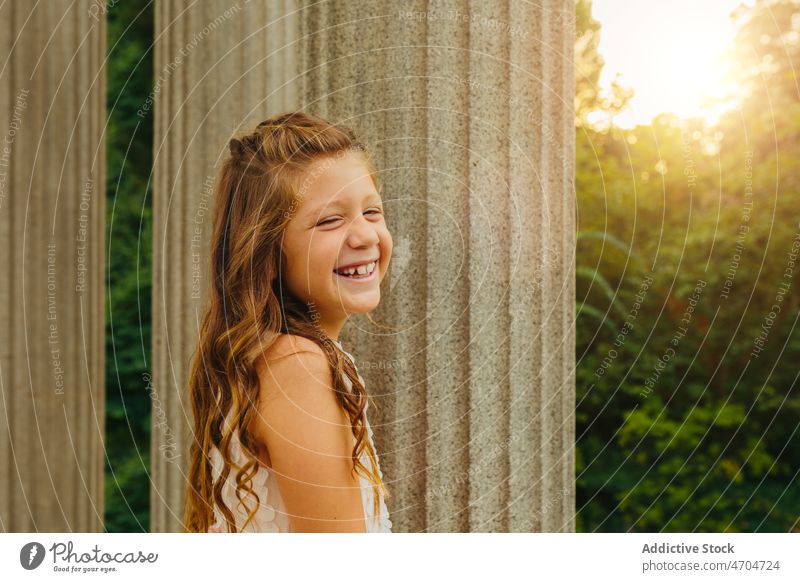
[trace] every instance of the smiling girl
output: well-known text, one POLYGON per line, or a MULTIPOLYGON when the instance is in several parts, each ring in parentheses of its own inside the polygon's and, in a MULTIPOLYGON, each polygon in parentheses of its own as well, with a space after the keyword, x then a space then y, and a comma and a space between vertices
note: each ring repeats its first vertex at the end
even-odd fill
POLYGON ((393 247, 372 161, 353 131, 299 111, 269 118, 247 135, 230 141, 230 156, 224 162, 216 182, 209 305, 204 317, 189 380, 194 423, 184 521, 184 531, 323 532, 390 532, 392 527, 384 499, 386 491, 367 418, 368 394, 353 359, 339 341, 339 333, 350 315, 374 311, 381 298, 380 284, 388 269, 393 247))

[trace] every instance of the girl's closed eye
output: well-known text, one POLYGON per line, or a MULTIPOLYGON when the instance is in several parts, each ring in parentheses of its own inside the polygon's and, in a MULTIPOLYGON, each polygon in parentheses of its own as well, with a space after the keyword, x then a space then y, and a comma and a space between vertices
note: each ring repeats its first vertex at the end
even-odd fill
MULTIPOLYGON (((316 224, 320 226, 330 224, 341 219, 338 217, 334 217, 322 221, 316 224)), ((382 210, 377 208, 376 209, 372 209, 365 212, 365 214, 380 215, 382 214, 382 210)))

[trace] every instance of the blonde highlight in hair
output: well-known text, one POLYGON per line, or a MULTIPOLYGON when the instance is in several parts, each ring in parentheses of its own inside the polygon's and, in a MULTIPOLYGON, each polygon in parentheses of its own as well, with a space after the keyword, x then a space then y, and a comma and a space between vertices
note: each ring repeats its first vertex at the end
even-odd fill
POLYGON ((206 532, 215 521, 214 508, 218 507, 232 532, 236 532, 236 520, 222 498, 223 485, 233 469, 236 473, 236 498, 255 495, 257 507, 249 511, 244 527, 253 519, 260 500, 251 483, 258 470, 257 443, 247 429, 257 413, 259 380, 255 364, 282 333, 308 338, 322 347, 332 369, 336 399, 349 418, 355 440, 352 452, 353 470, 373 484, 375 517, 380 516, 379 493, 389 494, 378 469, 376 455, 368 437, 365 412, 369 396, 352 362, 320 328, 306 304, 281 285, 281 237, 297 206, 301 192, 298 183, 314 162, 326 157, 352 152, 360 152, 377 186, 373 161, 352 130, 299 111, 270 117, 244 136, 229 141, 230 155, 222 164, 215 183, 211 256, 211 286, 188 381, 194 421, 183 522, 183 532, 206 532), (242 466, 234 462, 228 446, 237 432, 247 461, 242 466), (210 460, 212 448, 216 446, 223 459, 223 472, 215 481, 210 460), (359 458, 365 451, 371 463, 368 469, 359 458), (344 383, 348 377, 351 389, 344 383))

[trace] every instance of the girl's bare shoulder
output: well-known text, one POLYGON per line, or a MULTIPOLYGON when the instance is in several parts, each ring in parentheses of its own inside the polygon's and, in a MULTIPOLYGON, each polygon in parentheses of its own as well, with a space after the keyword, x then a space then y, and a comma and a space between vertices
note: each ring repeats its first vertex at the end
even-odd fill
POLYGON ((291 334, 282 334, 264 351, 264 357, 265 363, 274 362, 293 355, 304 354, 308 354, 325 357, 325 353, 320 345, 312 340, 302 336, 291 334))
POLYGON ((326 422, 337 426, 346 425, 347 418, 337 402, 333 382, 333 376, 328 359, 321 347, 312 340, 298 336, 286 337, 282 336, 265 356, 263 365, 259 367, 259 393, 258 412, 255 432, 267 445, 272 456, 275 446, 284 446, 276 441, 293 431, 317 433, 327 428, 326 422))
POLYGON ((262 399, 271 399, 279 395, 285 397, 299 391, 305 393, 332 391, 332 375, 328 358, 321 346, 314 341, 301 336, 283 334, 266 350, 257 368, 262 399))

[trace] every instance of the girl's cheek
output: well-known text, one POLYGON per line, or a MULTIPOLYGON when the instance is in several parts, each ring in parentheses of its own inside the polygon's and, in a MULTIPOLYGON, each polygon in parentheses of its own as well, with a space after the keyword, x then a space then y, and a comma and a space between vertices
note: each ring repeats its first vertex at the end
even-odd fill
POLYGON ((385 234, 385 246, 387 257, 387 264, 391 258, 393 247, 393 239, 387 227, 385 234))
POLYGON ((393 240, 387 229, 381 244, 381 261, 383 269, 384 275, 388 270, 391 259, 393 247, 393 240))

